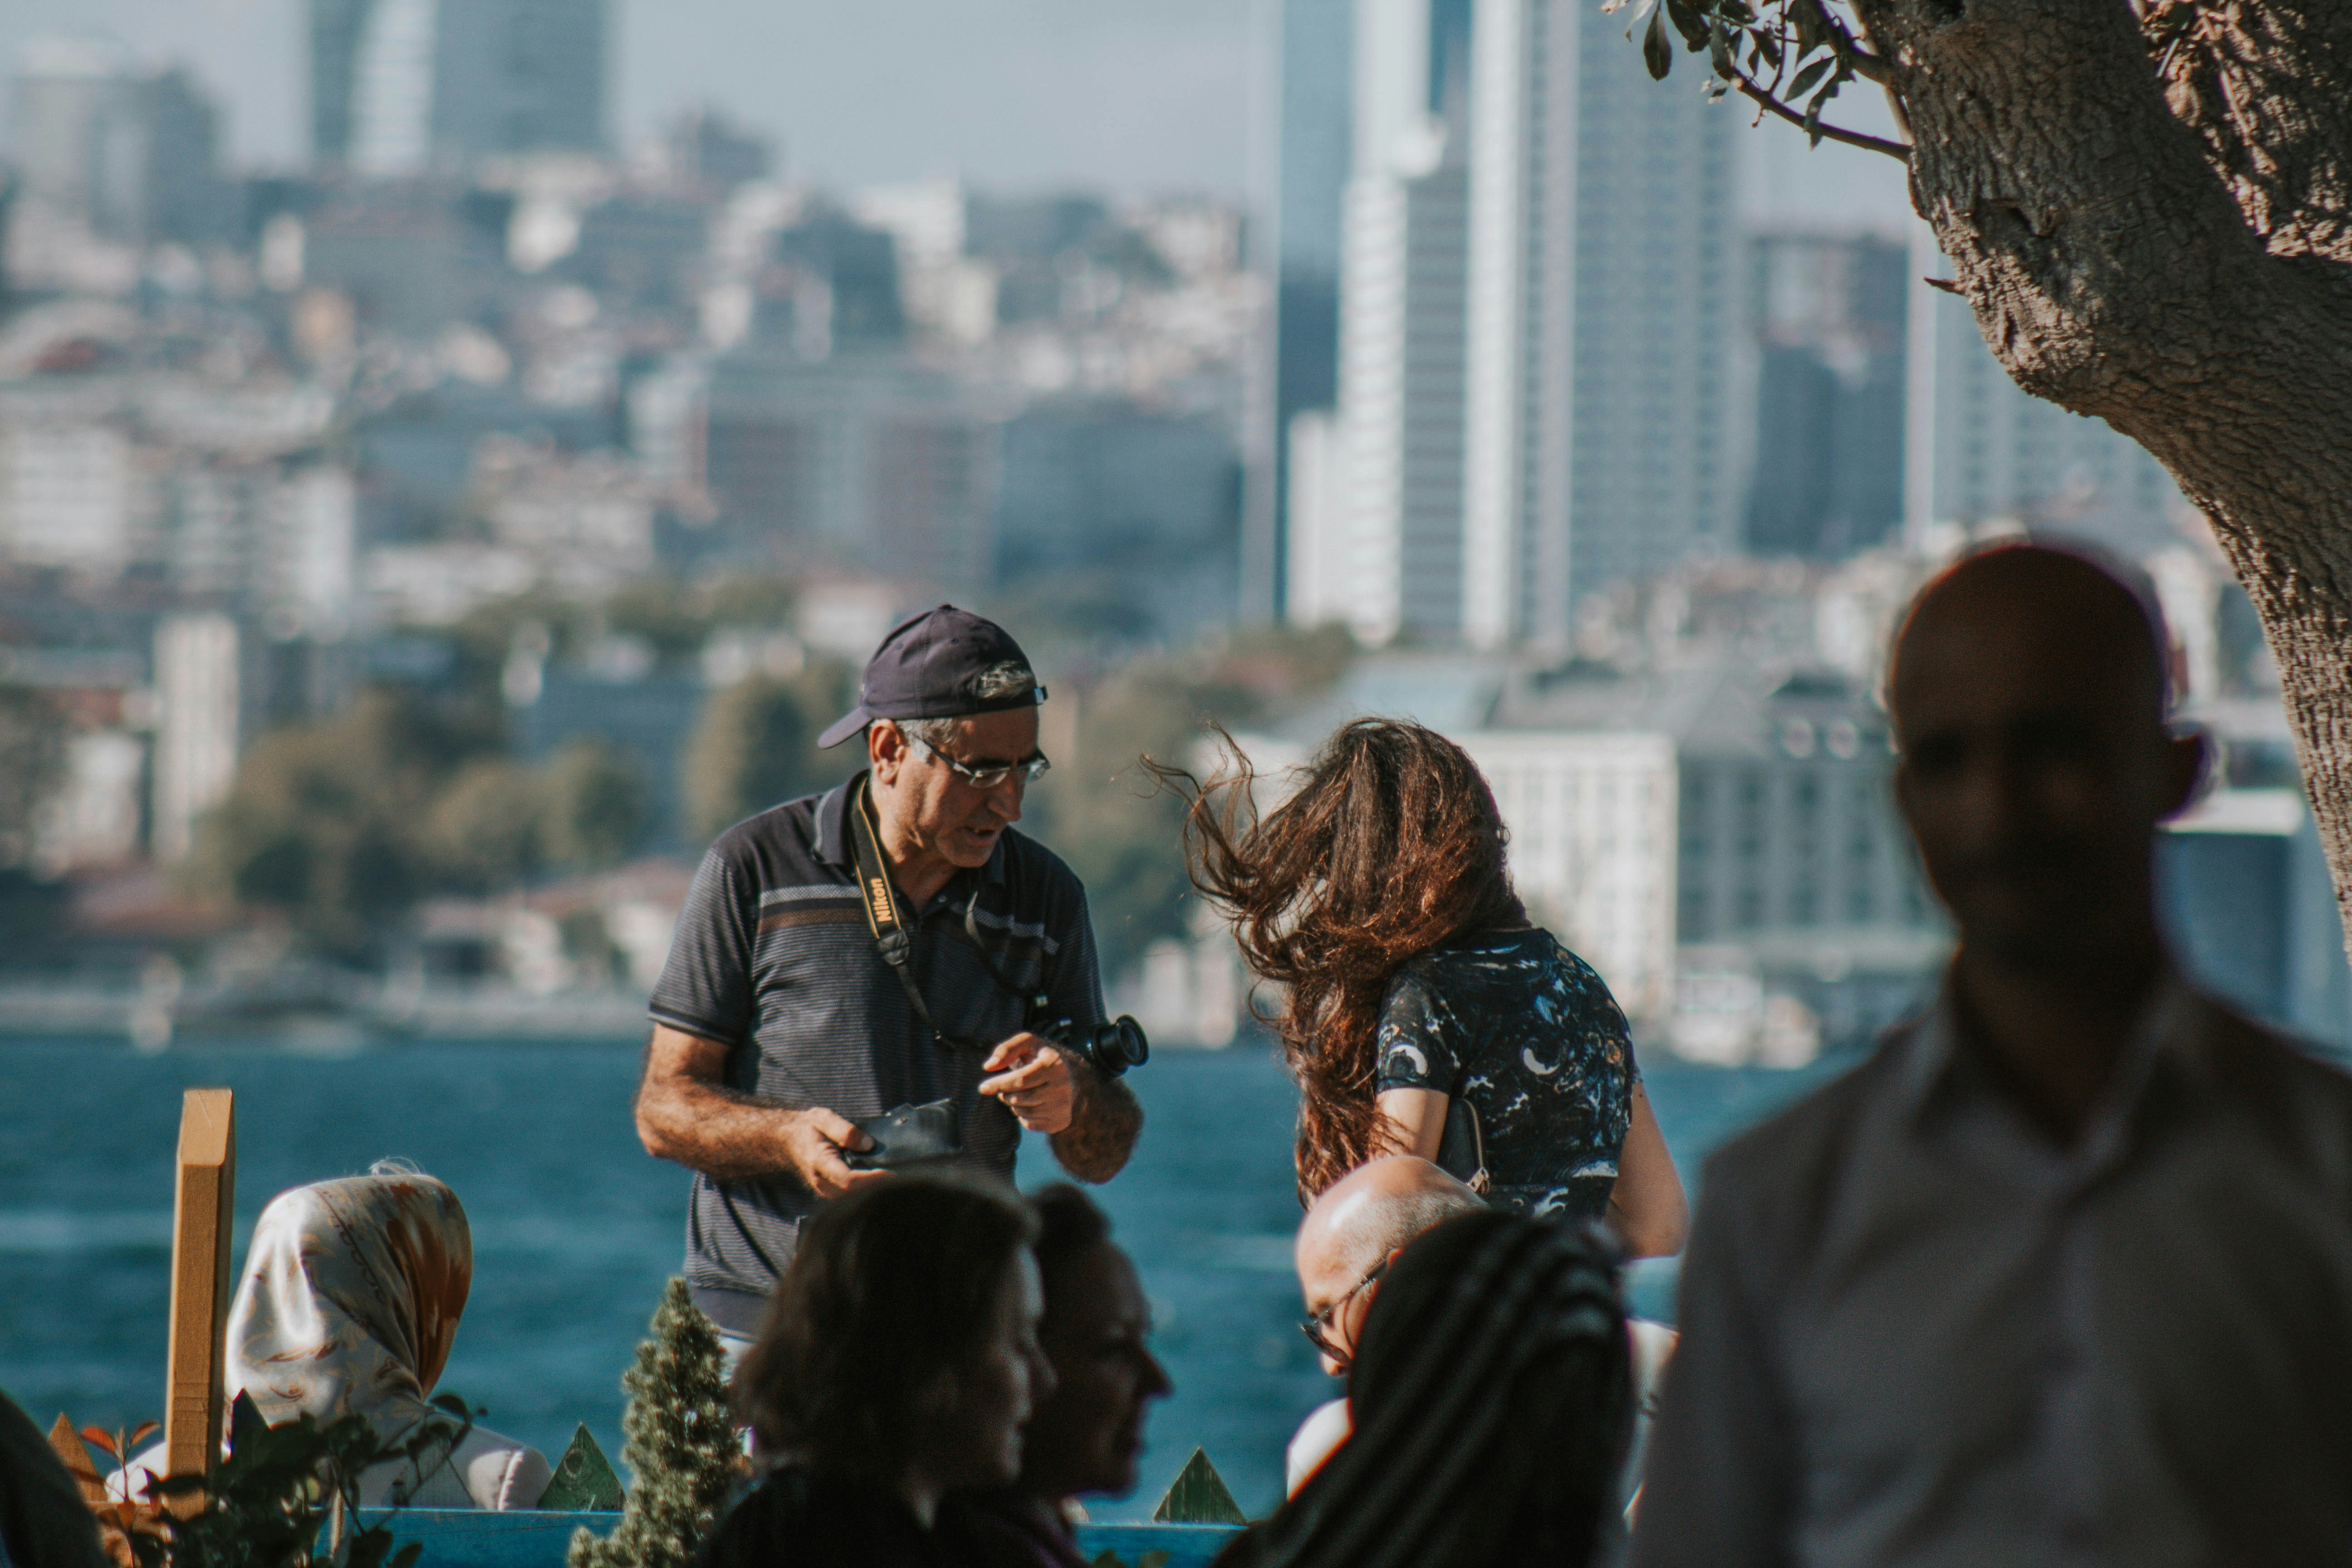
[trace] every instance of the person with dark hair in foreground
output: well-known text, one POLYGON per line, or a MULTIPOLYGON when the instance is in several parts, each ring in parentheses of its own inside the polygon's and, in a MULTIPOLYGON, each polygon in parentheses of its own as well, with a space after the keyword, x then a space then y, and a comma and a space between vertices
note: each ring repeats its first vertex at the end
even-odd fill
POLYGON ((975 1524, 989 1537, 995 1568, 1087 1568, 1071 1536, 1067 1508, 1079 1496, 1124 1496, 1135 1488, 1147 1405, 1173 1391, 1165 1371, 1147 1345, 1150 1310, 1131 1261, 1111 1239, 1108 1218, 1074 1185, 1055 1183, 1031 1195, 1043 1226, 1034 1248, 1046 1303, 1037 1337, 1055 1377, 1053 1392, 1037 1403, 1024 1434, 1021 1475, 1015 1487, 974 1500, 975 1524))
POLYGON ((1616 1488, 1633 1417, 1632 1371, 1612 1243, 1591 1228, 1489 1212, 1450 1219, 1412 1242, 1389 1269, 1366 1320, 1349 1375, 1354 1434, 1272 1518, 1250 1528, 1218 1557, 1216 1568, 1582 1568, 1622 1537, 1616 1488))
POLYGON ((1967 557, 1922 590, 1897 637, 1890 679, 1898 803, 1960 937, 1940 995, 1927 1016, 1896 1031, 1866 1063, 1714 1156, 1681 1281, 1681 1346, 1665 1379, 1633 1545, 1638 1568, 1942 1564, 2303 1565, 2352 1563, 2352 1079, 2189 988, 2170 963, 2157 921, 2152 850, 2158 826, 2193 798, 2202 748, 2166 729, 2166 637, 2149 600, 2081 553, 2014 544, 1967 557))
POLYGON ((1053 1388, 1054 1374, 1035 1342, 1043 1299, 1030 1247, 1038 1224, 1016 1193, 984 1177, 940 1172, 856 1187, 811 1218, 733 1384, 738 1415, 753 1428, 761 1458, 780 1468, 726 1516, 701 1550, 702 1568, 785 1568, 856 1563, 872 1568, 971 1568, 986 1561, 954 1492, 1009 1485, 1021 1471, 1023 1423, 1053 1388))

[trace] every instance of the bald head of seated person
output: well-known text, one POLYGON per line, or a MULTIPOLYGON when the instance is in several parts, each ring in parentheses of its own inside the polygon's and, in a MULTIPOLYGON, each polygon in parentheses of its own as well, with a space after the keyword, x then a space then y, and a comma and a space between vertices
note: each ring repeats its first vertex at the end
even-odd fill
POLYGON ((1897 637, 1887 686, 1898 758, 1894 795, 1959 941, 1936 1004, 1847 1075, 1729 1144, 1710 1161, 1681 1281, 1680 1341, 1653 1432, 1633 1558, 1636 1568, 1780 1563, 2352 1563, 2352 1079, 2194 990, 2171 964, 2157 916, 2155 835, 2196 795, 2202 744, 2168 727, 2165 632, 2151 600, 2084 552, 2013 544, 1966 557, 1922 590, 1897 637))
MULTIPOLYGON (((1383 1272, 1414 1238, 1447 1219, 1487 1206, 1470 1188, 1429 1161, 1405 1154, 1370 1161, 1326 1190, 1307 1211, 1295 1240, 1294 1259, 1307 1311, 1304 1326, 1318 1350, 1326 1373, 1345 1374, 1383 1272)), ((1286 1462, 1287 1490, 1296 1491, 1349 1432, 1347 1400, 1329 1400, 1307 1417, 1289 1445, 1286 1462)))

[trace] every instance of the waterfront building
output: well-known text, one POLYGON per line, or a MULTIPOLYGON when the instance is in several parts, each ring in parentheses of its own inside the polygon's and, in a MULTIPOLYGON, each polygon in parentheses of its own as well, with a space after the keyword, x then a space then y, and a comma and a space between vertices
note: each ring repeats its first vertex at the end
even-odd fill
POLYGON ((1678 934, 1674 841, 1677 793, 1677 757, 1675 738, 1664 733, 1485 729, 1454 736, 1486 776, 1509 832, 1511 879, 1534 921, 1555 931, 1603 975, 1628 1016, 1654 1020, 1671 1009, 1678 934))
MULTIPOLYGON (((1581 830, 1592 845, 1566 861, 1564 887, 1602 875, 1596 850, 1642 857, 1642 869, 1611 872, 1610 880, 1671 901, 1671 917, 1642 929, 1664 931, 1678 967, 1698 973, 1752 977, 1764 990, 1801 1003, 1831 1038, 1850 1038, 1893 1022, 1911 1005, 1943 950, 1942 924, 1894 807, 1885 721, 1861 685, 1832 672, 1724 654, 1633 675, 1573 664, 1528 675, 1505 690, 1488 728, 1561 735, 1646 737, 1672 760, 1664 801, 1645 802, 1637 820, 1621 797, 1615 822, 1565 792, 1548 799, 1543 816, 1512 819, 1515 870, 1523 839, 1545 841, 1581 830)), ((1601 923, 1569 927, 1605 953, 1627 911, 1608 910, 1601 923)), ((1662 1025, 1683 1008, 1671 992, 1636 991, 1662 1025)), ((1626 973, 1648 978, 1660 973, 1654 957, 1626 973)))
POLYGON ((309 0, 311 153, 320 163, 371 175, 406 175, 463 168, 488 155, 554 150, 600 152, 605 149, 609 0, 309 0))

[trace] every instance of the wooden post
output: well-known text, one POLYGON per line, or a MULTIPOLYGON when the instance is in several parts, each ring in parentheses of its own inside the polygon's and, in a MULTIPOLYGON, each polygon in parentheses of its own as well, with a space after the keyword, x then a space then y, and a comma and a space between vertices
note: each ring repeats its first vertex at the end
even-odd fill
POLYGON ((167 1475, 210 1477, 217 1465, 225 1427, 225 1334, 230 1291, 235 1162, 234 1091, 214 1089, 185 1090, 177 1161, 165 1443, 167 1475))

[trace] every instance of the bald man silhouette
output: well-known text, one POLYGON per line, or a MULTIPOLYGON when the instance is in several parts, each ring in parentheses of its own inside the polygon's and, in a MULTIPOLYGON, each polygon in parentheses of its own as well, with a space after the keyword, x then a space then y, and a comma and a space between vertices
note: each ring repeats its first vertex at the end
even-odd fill
POLYGON ((2187 986, 2168 960, 2155 913, 2154 835, 2196 792, 2202 746, 2167 731, 2164 630, 2150 601, 2084 552, 2013 544, 1965 558, 1923 589, 1897 637, 1888 689, 1897 745, 1896 800, 1959 941, 1936 1005, 1854 1070, 1713 1158, 1681 1279, 1681 1348, 1667 1373, 1635 1539, 1635 1568, 1809 1564, 2352 1563, 2352 1080, 2187 986))

